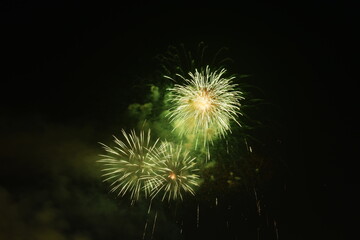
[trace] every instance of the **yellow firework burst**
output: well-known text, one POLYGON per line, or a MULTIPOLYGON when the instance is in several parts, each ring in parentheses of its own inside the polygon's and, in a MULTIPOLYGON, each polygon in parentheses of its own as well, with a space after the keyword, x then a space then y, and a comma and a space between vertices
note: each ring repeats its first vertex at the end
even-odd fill
POLYGON ((198 186, 199 179, 199 175, 197 175, 198 170, 196 166, 195 158, 191 157, 188 151, 184 150, 181 145, 177 145, 165 141, 156 149, 150 154, 153 163, 154 177, 148 180, 148 186, 151 186, 151 196, 154 197, 162 194, 161 199, 173 200, 179 199, 183 200, 183 193, 189 193, 193 195, 195 194, 194 187, 198 186))
POLYGON ((151 172, 152 164, 149 157, 149 153, 151 153, 157 145, 158 139, 152 145, 151 140, 151 132, 149 129, 147 132, 141 131, 138 136, 133 129, 129 135, 122 129, 123 140, 120 140, 114 136, 115 147, 110 147, 100 142, 107 154, 105 155, 99 155, 103 158, 98 161, 104 165, 102 171, 106 172, 103 175, 105 181, 111 182, 111 192, 118 192, 118 195, 124 196, 125 194, 129 194, 132 201, 133 202, 139 199, 141 192, 144 192, 145 198, 148 194, 148 190, 152 187, 144 185, 152 183, 148 180, 152 177, 151 172))
POLYGON ((236 117, 240 114, 240 100, 244 99, 242 92, 236 89, 237 85, 232 82, 235 77, 225 77, 226 69, 223 68, 212 72, 208 65, 203 71, 198 71, 196 68, 195 73, 189 73, 188 77, 177 75, 184 80, 185 84, 177 84, 172 88, 169 89, 169 93, 171 106, 168 116, 173 125, 174 129, 182 136, 195 138, 197 142, 202 139, 205 145, 219 136, 225 136, 227 132, 231 131, 230 126, 231 120, 240 125, 236 117))

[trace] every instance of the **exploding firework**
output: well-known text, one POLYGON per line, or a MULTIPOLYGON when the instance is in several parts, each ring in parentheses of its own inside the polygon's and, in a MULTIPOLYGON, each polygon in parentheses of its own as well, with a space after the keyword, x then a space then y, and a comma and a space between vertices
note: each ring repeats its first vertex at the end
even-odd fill
POLYGON ((211 71, 208 65, 205 70, 199 71, 196 69, 194 74, 190 72, 189 78, 179 75, 185 82, 185 84, 177 84, 172 88, 170 88, 170 101, 172 105, 168 116, 173 125, 174 129, 178 131, 179 135, 196 139, 196 143, 201 139, 205 146, 208 141, 212 141, 219 136, 225 136, 227 132, 231 130, 230 127, 231 120, 235 121, 239 126, 240 124, 236 119, 240 111, 240 100, 244 99, 242 91, 236 90, 237 85, 231 81, 236 77, 226 77, 222 76, 227 72, 225 68, 215 71, 211 71))
POLYGON ((99 155, 103 158, 97 162, 103 163, 105 167, 101 170, 104 171, 103 177, 105 177, 104 181, 111 182, 111 192, 118 192, 118 196, 123 196, 128 193, 132 202, 139 200, 142 190, 146 198, 151 187, 144 185, 152 182, 147 180, 152 177, 151 172, 152 164, 149 160, 150 153, 155 149, 158 139, 151 145, 151 132, 149 129, 147 132, 141 131, 139 137, 133 129, 129 135, 123 129, 122 131, 124 141, 120 140, 114 136, 115 147, 112 148, 100 142, 107 154, 105 155, 99 155))
POLYGON ((191 157, 188 151, 184 150, 182 146, 171 143, 165 141, 151 153, 151 159, 154 165, 154 173, 155 177, 147 180, 152 183, 147 185, 151 187, 151 195, 153 198, 158 195, 162 195, 161 199, 163 200, 167 198, 169 202, 170 200, 183 199, 183 193, 189 192, 190 194, 195 195, 194 188, 199 185, 199 176, 196 174, 198 170, 196 166, 195 158, 191 157))

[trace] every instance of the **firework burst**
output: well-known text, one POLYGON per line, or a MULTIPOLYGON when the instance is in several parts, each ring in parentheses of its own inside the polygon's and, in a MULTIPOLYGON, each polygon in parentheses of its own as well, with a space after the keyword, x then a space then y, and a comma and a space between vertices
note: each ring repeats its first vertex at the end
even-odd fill
POLYGON ((99 155, 103 158, 97 161, 104 165, 103 172, 104 181, 111 182, 111 192, 118 192, 118 196, 123 196, 126 194, 130 194, 130 198, 133 202, 139 199, 142 191, 143 191, 146 198, 151 187, 144 185, 152 182, 148 180, 153 176, 150 175, 152 166, 152 164, 149 160, 149 153, 151 153, 157 145, 158 139, 156 140, 154 144, 151 144, 151 132, 149 129, 146 134, 143 130, 138 136, 133 129, 128 135, 123 129, 122 131, 124 141, 120 140, 114 136, 114 140, 115 146, 112 148, 100 142, 107 154, 105 155, 99 155))
MULTIPOLYGON (((208 65, 205 70, 199 71, 196 69, 194 74, 190 72, 188 79, 178 74, 185 82, 185 84, 177 84, 172 88, 170 88, 170 101, 172 105, 168 116, 173 125, 175 131, 176 129, 180 136, 192 137, 196 139, 196 144, 199 140, 203 140, 204 145, 213 140, 218 136, 225 136, 227 132, 231 130, 230 125, 231 120, 235 121, 239 126, 240 124, 236 118, 240 112, 240 100, 244 99, 242 91, 236 90, 237 85, 231 81, 236 77, 226 77, 222 76, 227 72, 225 68, 215 71, 211 71, 208 65)), ((165 77, 172 79, 166 76, 165 77)))
POLYGON ((151 195, 153 198, 158 195, 162 195, 161 199, 163 200, 167 198, 169 202, 170 200, 183 199, 183 193, 189 192, 190 194, 195 195, 194 188, 199 185, 199 176, 195 173, 199 170, 196 167, 195 158, 191 157, 188 151, 184 150, 182 146, 164 141, 157 149, 151 153, 151 159, 154 165, 154 173, 155 177, 148 180, 150 182, 147 186, 151 186, 151 195))

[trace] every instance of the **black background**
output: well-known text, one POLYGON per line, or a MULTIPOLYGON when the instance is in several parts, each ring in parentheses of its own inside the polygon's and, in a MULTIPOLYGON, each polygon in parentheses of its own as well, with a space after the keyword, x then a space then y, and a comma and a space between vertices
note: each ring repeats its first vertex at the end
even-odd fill
MULTIPOLYGON (((129 104, 143 101, 144 93, 138 90, 139 79, 154 70, 153 57, 166 50, 169 45, 183 43, 193 49, 202 40, 211 48, 228 47, 230 56, 234 61, 234 69, 241 74, 252 74, 251 83, 262 90, 267 101, 281 109, 272 116, 280 127, 287 167, 291 173, 287 183, 288 193, 277 208, 280 239, 344 239, 348 232, 349 210, 354 203, 351 191, 344 190, 353 183, 347 179, 352 167, 352 158, 348 153, 354 144, 349 136, 353 133, 353 83, 348 73, 351 67, 347 63, 352 37, 352 21, 355 14, 353 6, 331 1, 322 1, 282 3, 230 3, 226 1, 195 3, 178 1, 162 4, 154 2, 115 3, 103 3, 48 1, 10 1, 1 3, 1 70, 1 169, 0 179, 2 211, 8 220, 2 220, 0 228, 5 239, 38 239, 43 235, 48 239, 125 239, 133 237, 127 231, 136 231, 133 226, 145 223, 135 217, 109 210, 100 204, 116 204, 114 199, 103 191, 100 197, 91 198, 100 189, 96 171, 88 173, 90 161, 78 160, 99 153, 98 141, 108 142, 112 135, 128 123, 124 112, 129 104), (71 197, 55 193, 68 186, 71 197), (44 220, 38 219, 41 212, 54 214, 44 220), (121 230, 115 231, 116 221, 125 222, 121 230), (21 231, 27 236, 22 238, 21 231)), ((200 239, 215 237, 209 231, 203 230, 200 239)), ((160 232, 168 226, 157 226, 160 232)))

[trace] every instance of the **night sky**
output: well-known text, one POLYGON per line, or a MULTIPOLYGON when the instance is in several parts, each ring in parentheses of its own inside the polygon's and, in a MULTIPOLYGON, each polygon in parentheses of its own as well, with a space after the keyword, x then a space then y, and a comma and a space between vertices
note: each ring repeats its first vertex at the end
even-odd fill
POLYGON ((196 3, 177 1, 165 4, 135 2, 126 4, 94 3, 74 1, 67 3, 60 1, 8 1, 0 3, 1 33, 0 158, 0 240, 64 240, 142 239, 146 218, 150 222, 144 239, 346 239, 350 210, 344 207, 354 204, 351 192, 344 189, 353 183, 346 179, 353 165, 347 150, 355 145, 349 136, 354 133, 352 112, 357 108, 352 107, 354 86, 349 79, 345 53, 351 41, 352 21, 355 11, 352 6, 341 5, 336 1, 297 1, 291 4, 269 3, 229 3, 225 1, 196 3), (120 136, 120 130, 134 128, 136 121, 128 114, 128 105, 136 103, 143 104, 148 101, 150 84, 161 84, 161 80, 154 78, 159 68, 156 56, 165 53, 169 46, 183 46, 194 51, 200 42, 205 42, 210 52, 224 47, 228 48, 226 55, 233 60, 229 69, 235 74, 248 75, 243 81, 252 86, 252 96, 262 99, 262 103, 249 109, 248 117, 263 124, 249 132, 260 142, 253 144, 257 155, 247 164, 239 164, 244 183, 229 187, 225 178, 230 170, 218 168, 214 174, 221 180, 207 189, 200 189, 196 198, 189 196, 182 204, 157 204, 157 223, 152 234, 154 214, 147 216, 147 203, 141 202, 131 207, 129 201, 108 193, 108 185, 102 182, 98 159, 102 149, 98 142, 111 143, 113 135, 120 136), (257 189, 262 212, 259 216, 253 189, 257 189), (260 169, 260 180, 255 183, 253 169, 260 169), (219 206, 213 207, 214 195, 219 196, 219 206), (200 201, 200 219, 197 227, 197 205, 200 201))

